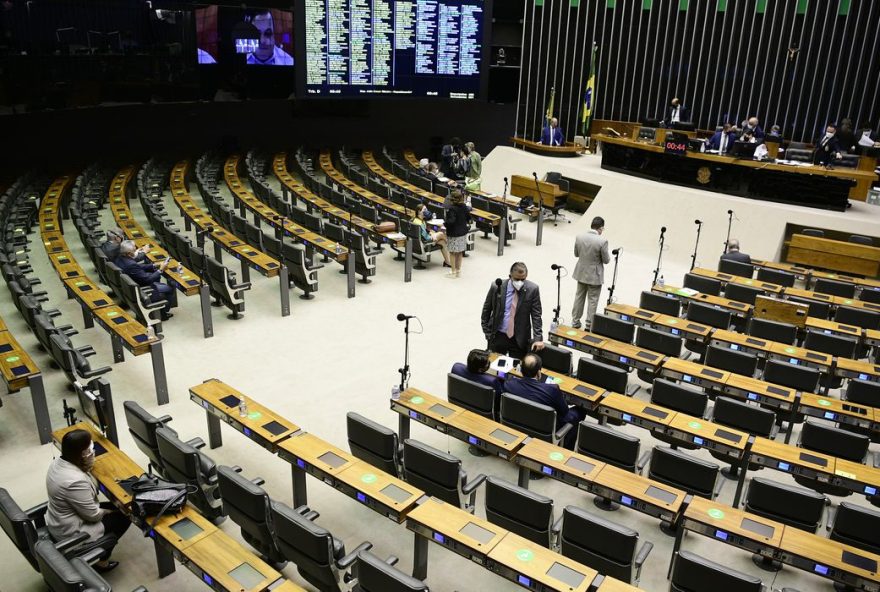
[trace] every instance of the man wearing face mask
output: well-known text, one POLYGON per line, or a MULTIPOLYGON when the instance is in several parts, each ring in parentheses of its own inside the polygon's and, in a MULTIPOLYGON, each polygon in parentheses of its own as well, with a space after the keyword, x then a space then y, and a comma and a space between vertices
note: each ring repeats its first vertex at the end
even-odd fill
POLYGON ((842 158, 841 150, 838 138, 836 136, 836 127, 832 124, 828 124, 826 128, 825 133, 816 143, 813 156, 813 164, 828 165, 834 160, 842 158))
POLYGON ((523 262, 515 262, 510 270, 509 278, 498 285, 493 284, 488 291, 482 310, 482 329, 492 351, 520 359, 529 351, 540 351, 544 346, 542 335, 542 308, 539 287, 534 283, 527 280, 528 270, 523 262))
POLYGON ((76 429, 64 434, 61 444, 61 457, 54 459, 47 473, 46 484, 48 495, 48 506, 46 516, 46 525, 53 539, 60 540, 81 532, 88 534, 90 538, 82 545, 87 548, 100 547, 105 551, 98 562, 93 566, 98 572, 105 573, 115 568, 119 562, 109 560, 111 552, 130 524, 129 520, 109 503, 98 503, 96 484, 90 474, 95 462, 95 452, 91 436, 86 430, 76 429))

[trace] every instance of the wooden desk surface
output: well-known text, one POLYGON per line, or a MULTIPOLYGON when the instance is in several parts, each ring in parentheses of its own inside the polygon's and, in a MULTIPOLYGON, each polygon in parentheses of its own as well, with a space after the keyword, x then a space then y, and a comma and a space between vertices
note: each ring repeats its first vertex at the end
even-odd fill
POLYGON ((3 329, 0 333, 0 372, 10 391, 17 391, 28 385, 29 378, 40 374, 40 369, 27 353, 3 324, 3 329))
POLYGON ((330 444, 316 436, 306 432, 301 432, 282 441, 279 445, 279 450, 286 451, 312 465, 324 472, 335 476, 359 462, 353 455, 330 444), (319 457, 329 452, 345 460, 345 462, 335 467, 319 457))
POLYGON ((668 294, 691 301, 702 303, 728 310, 740 316, 746 316, 751 313, 753 306, 749 304, 717 296, 706 294, 685 288, 665 284, 664 286, 656 285, 652 286, 652 292, 668 294))
MULTIPOLYGON (((605 352, 614 353, 619 359, 615 361, 633 366, 635 361, 648 366, 655 370, 662 365, 665 359, 665 355, 630 344, 611 339, 607 339, 599 349, 605 352)), ((594 334, 589 334, 594 337, 601 337, 594 334)))
POLYGON ((71 255, 68 251, 61 251, 49 254, 50 260, 56 272, 62 280, 82 277, 86 275, 83 269, 71 255))
POLYGON ((492 550, 489 554, 489 560, 503 566, 536 582, 540 582, 551 590, 563 592, 586 592, 597 575, 597 571, 565 557, 513 533, 508 533, 492 550), (556 563, 580 574, 584 577, 577 586, 572 586, 547 574, 556 563))
POLYGON ((854 360, 846 358, 837 358, 837 364, 838 368, 857 375, 857 378, 864 380, 877 380, 877 377, 880 377, 880 364, 859 360, 854 360))
POLYGON ((213 378, 189 389, 190 393, 206 401, 219 410, 231 417, 237 422, 269 442, 273 444, 285 439, 301 429, 300 427, 237 390, 233 387, 217 379, 213 378), (248 413, 247 417, 240 417, 238 410, 238 403, 229 406, 222 400, 228 396, 245 400, 247 405, 248 413), (265 426, 275 421, 286 429, 277 434, 267 430, 265 426))
POLYGON ((417 522, 441 534, 445 537, 465 545, 469 548, 486 555, 508 534, 506 530, 484 519, 475 516, 459 508, 433 497, 429 497, 419 505, 407 513, 407 519, 417 522), (471 524, 493 533, 493 537, 486 542, 482 542, 462 532, 462 530, 471 524))
POLYGON ((780 545, 783 552, 806 558, 817 564, 832 567, 841 571, 857 575, 873 582, 879 582, 876 565, 880 562, 880 556, 827 538, 818 536, 793 527, 785 527, 780 545), (850 553, 874 562, 875 568, 871 571, 847 563, 842 560, 844 552, 850 553))
POLYGON ((864 338, 866 343, 870 345, 875 346, 880 345, 880 330, 868 329, 864 329, 864 338))
POLYGON ((796 395, 796 390, 770 383, 754 378, 736 374, 730 374, 725 384, 726 389, 739 390, 757 394, 778 400, 787 407, 794 403, 796 395))
POLYGON ((69 292, 87 308, 93 310, 116 304, 99 286, 87 277, 78 277, 69 279, 62 279, 69 292))
POLYGON ((414 216, 415 212, 390 200, 377 195, 351 181, 335 168, 333 164, 331 154, 329 150, 326 149, 321 151, 319 158, 319 163, 322 170, 329 179, 341 186, 356 194, 362 198, 379 206, 386 211, 403 217, 408 220, 414 216))
POLYGON ((880 312, 880 305, 855 299, 845 298, 799 288, 785 288, 783 292, 786 297, 795 297, 836 306, 844 306, 877 312, 880 312))
POLYGON ((406 516, 408 509, 412 508, 416 501, 425 495, 423 491, 407 483, 386 473, 364 461, 358 460, 335 475, 337 480, 393 509, 399 516, 401 523, 406 516), (409 494, 407 498, 398 500, 383 491, 387 488, 398 488, 409 494))
POLYGON ((158 335, 150 337, 145 326, 141 324, 128 312, 115 305, 102 307, 92 311, 95 321, 111 333, 119 337, 126 349, 136 356, 148 353, 152 344, 159 342, 163 339, 158 335))
POLYGON ((164 516, 155 523, 153 530, 160 536, 176 549, 183 552, 189 547, 214 533, 218 529, 215 525, 201 515, 193 507, 186 505, 179 514, 169 514, 164 516), (185 539, 180 536, 173 528, 176 524, 186 520, 190 521, 202 531, 185 539))
POLYGON ((454 418, 466 411, 452 403, 429 394, 413 387, 410 387, 401 393, 397 402, 403 406, 408 408, 420 414, 428 417, 442 424, 448 424, 454 418))
POLYGON ((677 412, 675 412, 660 406, 651 404, 640 400, 617 393, 610 392, 600 402, 600 409, 605 408, 612 409, 622 413, 638 417, 653 423, 665 426, 670 424, 677 412))
POLYGON ((606 338, 596 335, 588 331, 581 330, 565 325, 560 325, 555 332, 550 333, 551 341, 554 336, 560 342, 568 347, 577 347, 576 343, 586 346, 593 349, 599 349, 607 342, 606 338))
MULTIPOLYGON (((554 372, 546 369, 542 369, 541 373, 555 382, 570 400, 574 399, 580 402, 586 403, 586 407, 592 408, 609 392, 602 388, 561 373, 554 372)), ((516 375, 522 375, 518 367, 509 373, 516 375)))
POLYGON ((687 494, 683 491, 667 485, 659 483, 635 473, 629 472, 612 465, 606 464, 595 477, 594 483, 599 486, 605 487, 613 491, 620 492, 629 497, 657 506, 664 508, 672 515, 677 514, 687 494), (653 487, 675 496, 675 500, 669 501, 653 496, 649 492, 653 487))
POLYGON ((551 146, 523 138, 513 136, 508 139, 516 146, 517 146, 552 156, 571 156, 583 153, 585 150, 584 146, 568 142, 560 146, 551 146))
POLYGON ((525 458, 570 475, 581 481, 589 482, 594 480, 595 476, 604 468, 605 463, 592 458, 544 441, 532 438, 517 451, 517 457, 525 458))
POLYGON ((450 426, 504 450, 508 452, 511 457, 528 436, 508 426, 504 426, 492 420, 465 410, 448 420, 450 426), (501 434, 505 435, 506 439, 499 438, 501 434))
POLYGON ((661 368, 680 373, 684 375, 682 381, 686 383, 693 382, 687 378, 688 376, 701 379, 706 380, 718 385, 725 385, 733 374, 729 372, 718 369, 687 360, 683 360, 679 358, 667 358, 661 368))
POLYGON ((779 548, 782 540, 785 525, 751 513, 699 497, 694 495, 684 513, 685 518, 708 525, 723 531, 741 536, 750 540, 756 541, 768 547, 779 548), (760 533, 743 526, 746 520, 750 520, 771 529, 772 533, 760 533))
POLYGON ((166 258, 170 259, 169 265, 162 274, 174 285, 180 286, 181 292, 187 296, 197 295, 199 292, 200 280, 197 274, 184 266, 178 261, 172 258, 168 252, 151 239, 146 237, 133 240, 138 248, 149 246, 149 250, 145 254, 145 258, 152 263, 158 265, 163 262, 166 258), (179 264, 183 267, 179 273, 176 271, 179 264))
POLYGON ((647 325, 653 327, 661 327, 676 335, 686 335, 699 337, 704 339, 714 332, 713 327, 678 317, 655 312, 626 304, 613 303, 605 308, 606 312, 617 314, 622 320, 631 321, 638 325, 647 325))
POLYGON ((704 268, 695 268, 689 272, 704 277, 720 280, 722 283, 732 283, 740 285, 759 289, 770 294, 777 294, 783 291, 783 286, 768 282, 764 282, 756 279, 744 277, 704 268))
POLYGON ((733 344, 738 347, 730 349, 752 351, 765 354, 770 352, 775 342, 728 330, 720 329, 715 329, 712 333, 711 338, 712 342, 716 340, 725 344, 733 344))
POLYGON ((857 404, 835 398, 805 392, 801 394, 799 409, 810 408, 810 415, 822 417, 826 419, 867 426, 875 423, 875 408, 857 404))
POLYGON ((780 461, 809 468, 821 473, 833 475, 835 470, 836 457, 831 456, 816 452, 803 449, 757 436, 751 450, 752 455, 760 455, 780 461), (823 460, 825 464, 811 460, 808 456, 823 460))
POLYGON ((862 494, 870 496, 876 496, 880 490, 880 470, 876 467, 844 459, 838 458, 835 464, 835 469, 834 473, 836 477, 858 483, 862 488, 862 494))
POLYGON ((844 324, 834 321, 812 317, 806 317, 805 327, 828 332, 834 334, 839 334, 847 336, 861 337, 863 331, 860 327, 844 324))
POLYGON ((269 585, 283 576, 255 555, 250 553, 228 535, 219 529, 190 546, 186 550, 186 555, 189 560, 212 578, 214 582, 227 590, 261 592, 269 585), (248 565, 265 577, 257 584, 247 589, 229 573, 243 565, 248 565))
POLYGON ((606 306, 605 310, 606 314, 610 312, 622 316, 622 320, 630 321, 639 319, 647 322, 655 320, 661 314, 646 309, 642 309, 636 306, 616 302, 606 306))
POLYGON ((771 353, 784 357, 819 366, 826 370, 830 369, 833 362, 833 357, 825 353, 781 343, 772 343, 770 349, 771 353))
POLYGON ((41 237, 47 254, 60 253, 67 253, 69 256, 69 248, 63 234, 59 232, 42 232, 41 237))
MULTIPOLYGON (((750 435, 745 432, 717 424, 707 420, 682 413, 676 413, 667 424, 669 428, 683 432, 697 438, 714 441, 730 448, 743 451, 750 435)), ((699 445, 704 446, 703 443, 695 441, 699 445)))

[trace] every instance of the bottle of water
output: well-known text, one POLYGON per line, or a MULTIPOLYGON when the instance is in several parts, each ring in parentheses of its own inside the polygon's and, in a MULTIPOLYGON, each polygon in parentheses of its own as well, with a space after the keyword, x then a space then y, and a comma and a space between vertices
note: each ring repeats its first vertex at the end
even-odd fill
POLYGON ((558 327, 558 324, 555 320, 551 322, 550 329, 550 333, 554 333, 557 331, 558 327))
POLYGON ((151 340, 155 339, 156 335, 154 327, 151 325, 147 327, 147 335, 149 339, 150 340, 151 340))
POLYGON ((248 409, 246 400, 242 397, 239 402, 239 416, 242 417, 247 417, 248 413, 248 409))
POLYGON ((396 384, 392 386, 391 391, 391 399, 394 400, 399 400, 401 391, 400 386, 396 384))
POLYGON ((658 285, 662 288, 665 287, 665 281, 664 276, 661 275, 658 281, 658 285))
POLYGON ((335 251, 336 255, 338 255, 342 253, 342 246, 338 243, 336 243, 335 247, 335 251))
POLYGON ((181 262, 178 262, 176 267, 175 269, 176 273, 181 274, 183 273, 183 266, 181 262))

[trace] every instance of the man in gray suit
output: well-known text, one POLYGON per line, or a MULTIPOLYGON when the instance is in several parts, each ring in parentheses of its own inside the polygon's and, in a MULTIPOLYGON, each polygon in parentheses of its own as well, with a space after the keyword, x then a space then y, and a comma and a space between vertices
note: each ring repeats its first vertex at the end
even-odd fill
POLYGON ((538 351, 544 348, 542 333, 542 309, 539 288, 536 284, 527 280, 528 269, 524 263, 518 261, 512 265, 508 280, 490 286, 482 310, 482 329, 492 351, 521 359, 529 350, 538 351))
POLYGON ((740 245, 739 240, 735 238, 731 238, 728 243, 728 251, 721 256, 721 259, 726 260, 731 260, 747 264, 751 264, 751 260, 749 255, 740 251, 740 245))
POLYGON ((587 314, 583 325, 586 330, 590 330, 592 321, 597 309, 602 284, 604 283, 604 264, 610 263, 610 255, 608 245, 608 240, 601 236, 604 230, 604 218, 596 216, 592 221, 590 230, 577 236, 574 247, 574 253, 578 260, 572 277, 577 281, 577 286, 572 313, 572 327, 581 328, 581 317, 584 311, 584 302, 587 298, 587 314))

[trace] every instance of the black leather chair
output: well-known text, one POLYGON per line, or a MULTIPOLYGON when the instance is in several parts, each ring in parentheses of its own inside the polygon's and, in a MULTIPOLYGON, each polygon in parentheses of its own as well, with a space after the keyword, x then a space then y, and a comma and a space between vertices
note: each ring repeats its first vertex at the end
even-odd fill
MULTIPOLYGON (((868 448, 871 440, 868 436, 813 421, 806 421, 802 427, 799 439, 798 446, 804 449, 813 451, 858 463, 865 463, 869 456, 868 448)), ((796 482, 817 492, 832 495, 843 497, 851 495, 852 491, 848 488, 820 482, 793 474, 796 482)), ((876 466, 878 460, 871 455, 869 465, 876 466)))
POLYGON ((111 592, 111 585, 88 564, 89 559, 96 559, 104 550, 100 548, 96 548, 87 556, 68 559, 49 539, 42 539, 34 543, 34 555, 44 581, 51 592, 111 592))
POLYGON ((126 420, 129 427, 129 432, 137 447, 148 457, 148 468, 154 473, 168 480, 168 475, 166 471, 159 451, 156 432, 159 428, 166 427, 172 419, 169 414, 158 418, 154 417, 140 406, 137 402, 126 400, 123 404, 126 420))
POLYGON ((591 327, 591 332, 609 338, 626 343, 632 343, 635 332, 635 325, 630 322, 606 315, 597 313, 594 316, 591 327))
POLYGON ((855 403, 872 407, 880 407, 880 383, 864 380, 854 379, 850 379, 848 383, 842 398, 855 403))
POLYGON ((681 304, 679 300, 673 296, 669 296, 648 291, 642 291, 640 297, 639 307, 645 309, 676 317, 680 316, 681 308, 681 304))
POLYGON ((833 519, 829 520, 829 538, 867 551, 876 554, 880 554, 880 513, 858 505, 843 501, 839 505, 833 519))
MULTIPOLYGON (((858 339, 839 335, 827 334, 823 332, 811 330, 807 330, 803 345, 804 348, 828 354, 835 357, 848 358, 855 358, 858 345, 858 339)), ((827 389, 838 389, 842 384, 842 378, 828 374, 823 374, 820 380, 823 387, 827 389)))
MULTIPOLYGON (((575 450, 579 453, 631 472, 640 472, 650 457, 650 451, 640 458, 640 440, 636 437, 613 429, 605 425, 599 425, 584 421, 579 424, 575 450)), ((606 511, 616 511, 619 505, 603 497, 595 497, 593 501, 597 508, 606 511)))
POLYGON ((217 467, 213 460, 199 451, 196 447, 204 447, 204 442, 198 439, 187 442, 180 441, 175 432, 165 427, 156 429, 156 434, 160 457, 170 479, 176 482, 194 486, 196 492, 189 495, 188 500, 208 519, 217 524, 226 519, 218 488, 217 467))
POLYGON ((758 359, 756 355, 745 352, 737 351, 724 347, 711 345, 706 348, 705 364, 709 366, 745 376, 754 377, 758 364, 758 359))
POLYGON ((724 296, 729 299, 754 305, 757 297, 764 293, 761 289, 731 282, 726 285, 724 292, 724 296))
POLYGON ((497 420, 500 407, 500 398, 493 387, 475 382, 452 373, 447 373, 447 398, 450 402, 489 419, 497 420))
POLYGON ((719 258, 718 271, 724 273, 741 277, 752 278, 754 274, 754 266, 748 263, 746 263, 729 259, 719 258))
POLYGON ((762 592, 762 583, 759 578, 734 570, 687 551, 681 550, 675 555, 670 582, 670 592, 762 592))
POLYGON ((760 318, 752 317, 749 322, 747 329, 747 333, 751 336, 772 341, 788 344, 794 344, 797 337, 797 327, 794 325, 760 318))
POLYGON ((509 393, 502 393, 501 400, 500 423, 514 428, 535 438, 557 445, 562 445, 574 425, 569 423, 564 424, 557 430, 557 414, 553 408, 509 393))
POLYGON ((354 588, 354 592, 429 592, 428 586, 423 582, 397 569, 389 561, 384 561, 367 551, 363 551, 358 554, 357 567, 357 583, 354 588))
MULTIPOLYGON (((668 356, 675 357, 679 357, 681 354, 683 338, 665 331, 662 331, 644 326, 640 326, 637 331, 635 344, 639 347, 646 349, 668 356)), ((637 369, 637 376, 642 380, 649 383, 653 381, 655 375, 652 371, 637 369)))
POLYGON ((486 483, 485 508, 486 518, 493 523, 547 548, 552 548, 555 542, 555 533, 559 530, 553 523, 553 499, 544 496, 495 477, 489 477, 486 483))
POLYGON ((241 476, 234 468, 227 466, 220 466, 217 470, 219 490, 223 503, 224 512, 240 527, 242 538, 261 554, 262 559, 281 570, 287 562, 276 546, 272 531, 270 512, 271 501, 268 494, 262 487, 264 480, 260 478, 248 480, 241 476))
POLYGON ((823 230, 811 228, 805 228, 801 230, 800 234, 813 237, 820 238, 824 238, 825 234, 823 230))
POLYGON ((880 288, 873 288, 863 287, 858 297, 860 301, 876 304, 880 304, 880 288))
POLYGON ((408 439, 404 442, 403 453, 403 474, 406 481, 430 495, 472 513, 475 508, 474 503, 477 489, 487 478, 481 473, 468 483, 467 474, 463 469, 461 460, 451 455, 416 440, 408 439))
POLYGON ((708 402, 708 396, 701 390, 661 378, 656 378, 653 382, 651 396, 651 402, 661 406, 697 417, 704 417, 708 402))
POLYGON ((794 274, 780 270, 763 268, 759 268, 757 274, 757 279, 760 281, 778 284, 787 287, 794 287, 796 277, 794 274))
POLYGON ((786 299, 796 303, 807 305, 808 309, 808 316, 823 319, 828 319, 830 314, 830 304, 809 299, 791 296, 786 299))
POLYGON ((542 367, 547 370, 567 375, 572 375, 572 354, 571 350, 553 345, 549 343, 545 343, 544 348, 536 353, 542 359, 542 367))
MULTIPOLYGON (((701 460, 677 450, 663 447, 655 446, 652 452, 648 473, 648 477, 657 481, 683 490, 690 494, 706 498, 711 500, 716 498, 723 484, 723 480, 718 479, 719 468, 717 464, 701 460)), ((666 534, 672 536, 676 533, 671 523, 661 521, 661 530, 666 534)))
POLYGON ((868 246, 872 246, 874 243, 872 238, 867 236, 861 235, 851 234, 848 241, 855 244, 860 244, 868 246))
POLYGON ((313 521, 318 517, 317 512, 311 512, 306 506, 295 510, 280 502, 271 501, 271 516, 276 546, 284 557, 296 565, 298 573, 310 584, 322 592, 343 592, 347 590, 352 579, 351 569, 354 565, 360 552, 372 549, 372 544, 364 541, 350 553, 346 554, 344 543, 313 521))
MULTIPOLYGON (((695 322, 726 330, 730 328, 733 321, 733 315, 731 312, 696 302, 690 302, 687 308, 685 318, 695 322)), ((706 345, 701 341, 690 339, 685 339, 685 348, 701 357, 705 354, 706 345)))
POLYGON ((700 276, 692 273, 686 273, 684 277, 683 287, 698 291, 699 292, 716 296, 720 296, 722 283, 717 279, 700 276))
POLYGON ((348 412, 347 417, 347 432, 349 448, 354 456, 396 477, 400 476, 401 463, 400 459, 401 449, 397 435, 394 431, 355 412, 348 412))
POLYGON ((653 543, 647 542, 637 549, 639 536, 638 532, 573 506, 568 506, 564 509, 559 537, 560 552, 565 556, 582 564, 593 568, 602 574, 632 584, 637 584, 640 578, 642 566, 653 548, 653 543))
POLYGON ((851 283, 837 281, 825 278, 817 278, 813 286, 813 291, 821 293, 851 299, 855 297, 855 285, 851 283))
POLYGON ((619 394, 627 394, 628 371, 590 358, 581 357, 578 361, 576 377, 577 379, 619 394))
MULTIPOLYGON (((773 439, 778 431, 776 424, 776 415, 774 411, 729 398, 725 397, 717 397, 712 410, 712 421, 717 424, 733 428, 757 436, 773 439)), ((739 469, 743 464, 738 461, 733 461, 727 456, 714 450, 710 450, 710 454, 717 459, 731 463, 729 467, 725 467, 721 472, 726 477, 733 479, 737 478, 739 469)), ((763 468, 760 464, 751 463, 748 470, 759 470, 763 468)))
POLYGON ((839 306, 836 311, 834 317, 834 321, 850 325, 855 325, 867 329, 875 330, 880 329, 880 313, 868 310, 844 306, 839 306))
POLYGON ((768 360, 765 365, 763 372, 763 380, 769 382, 785 386, 804 392, 816 392, 820 378, 820 372, 815 369, 791 364, 776 360, 768 360))

